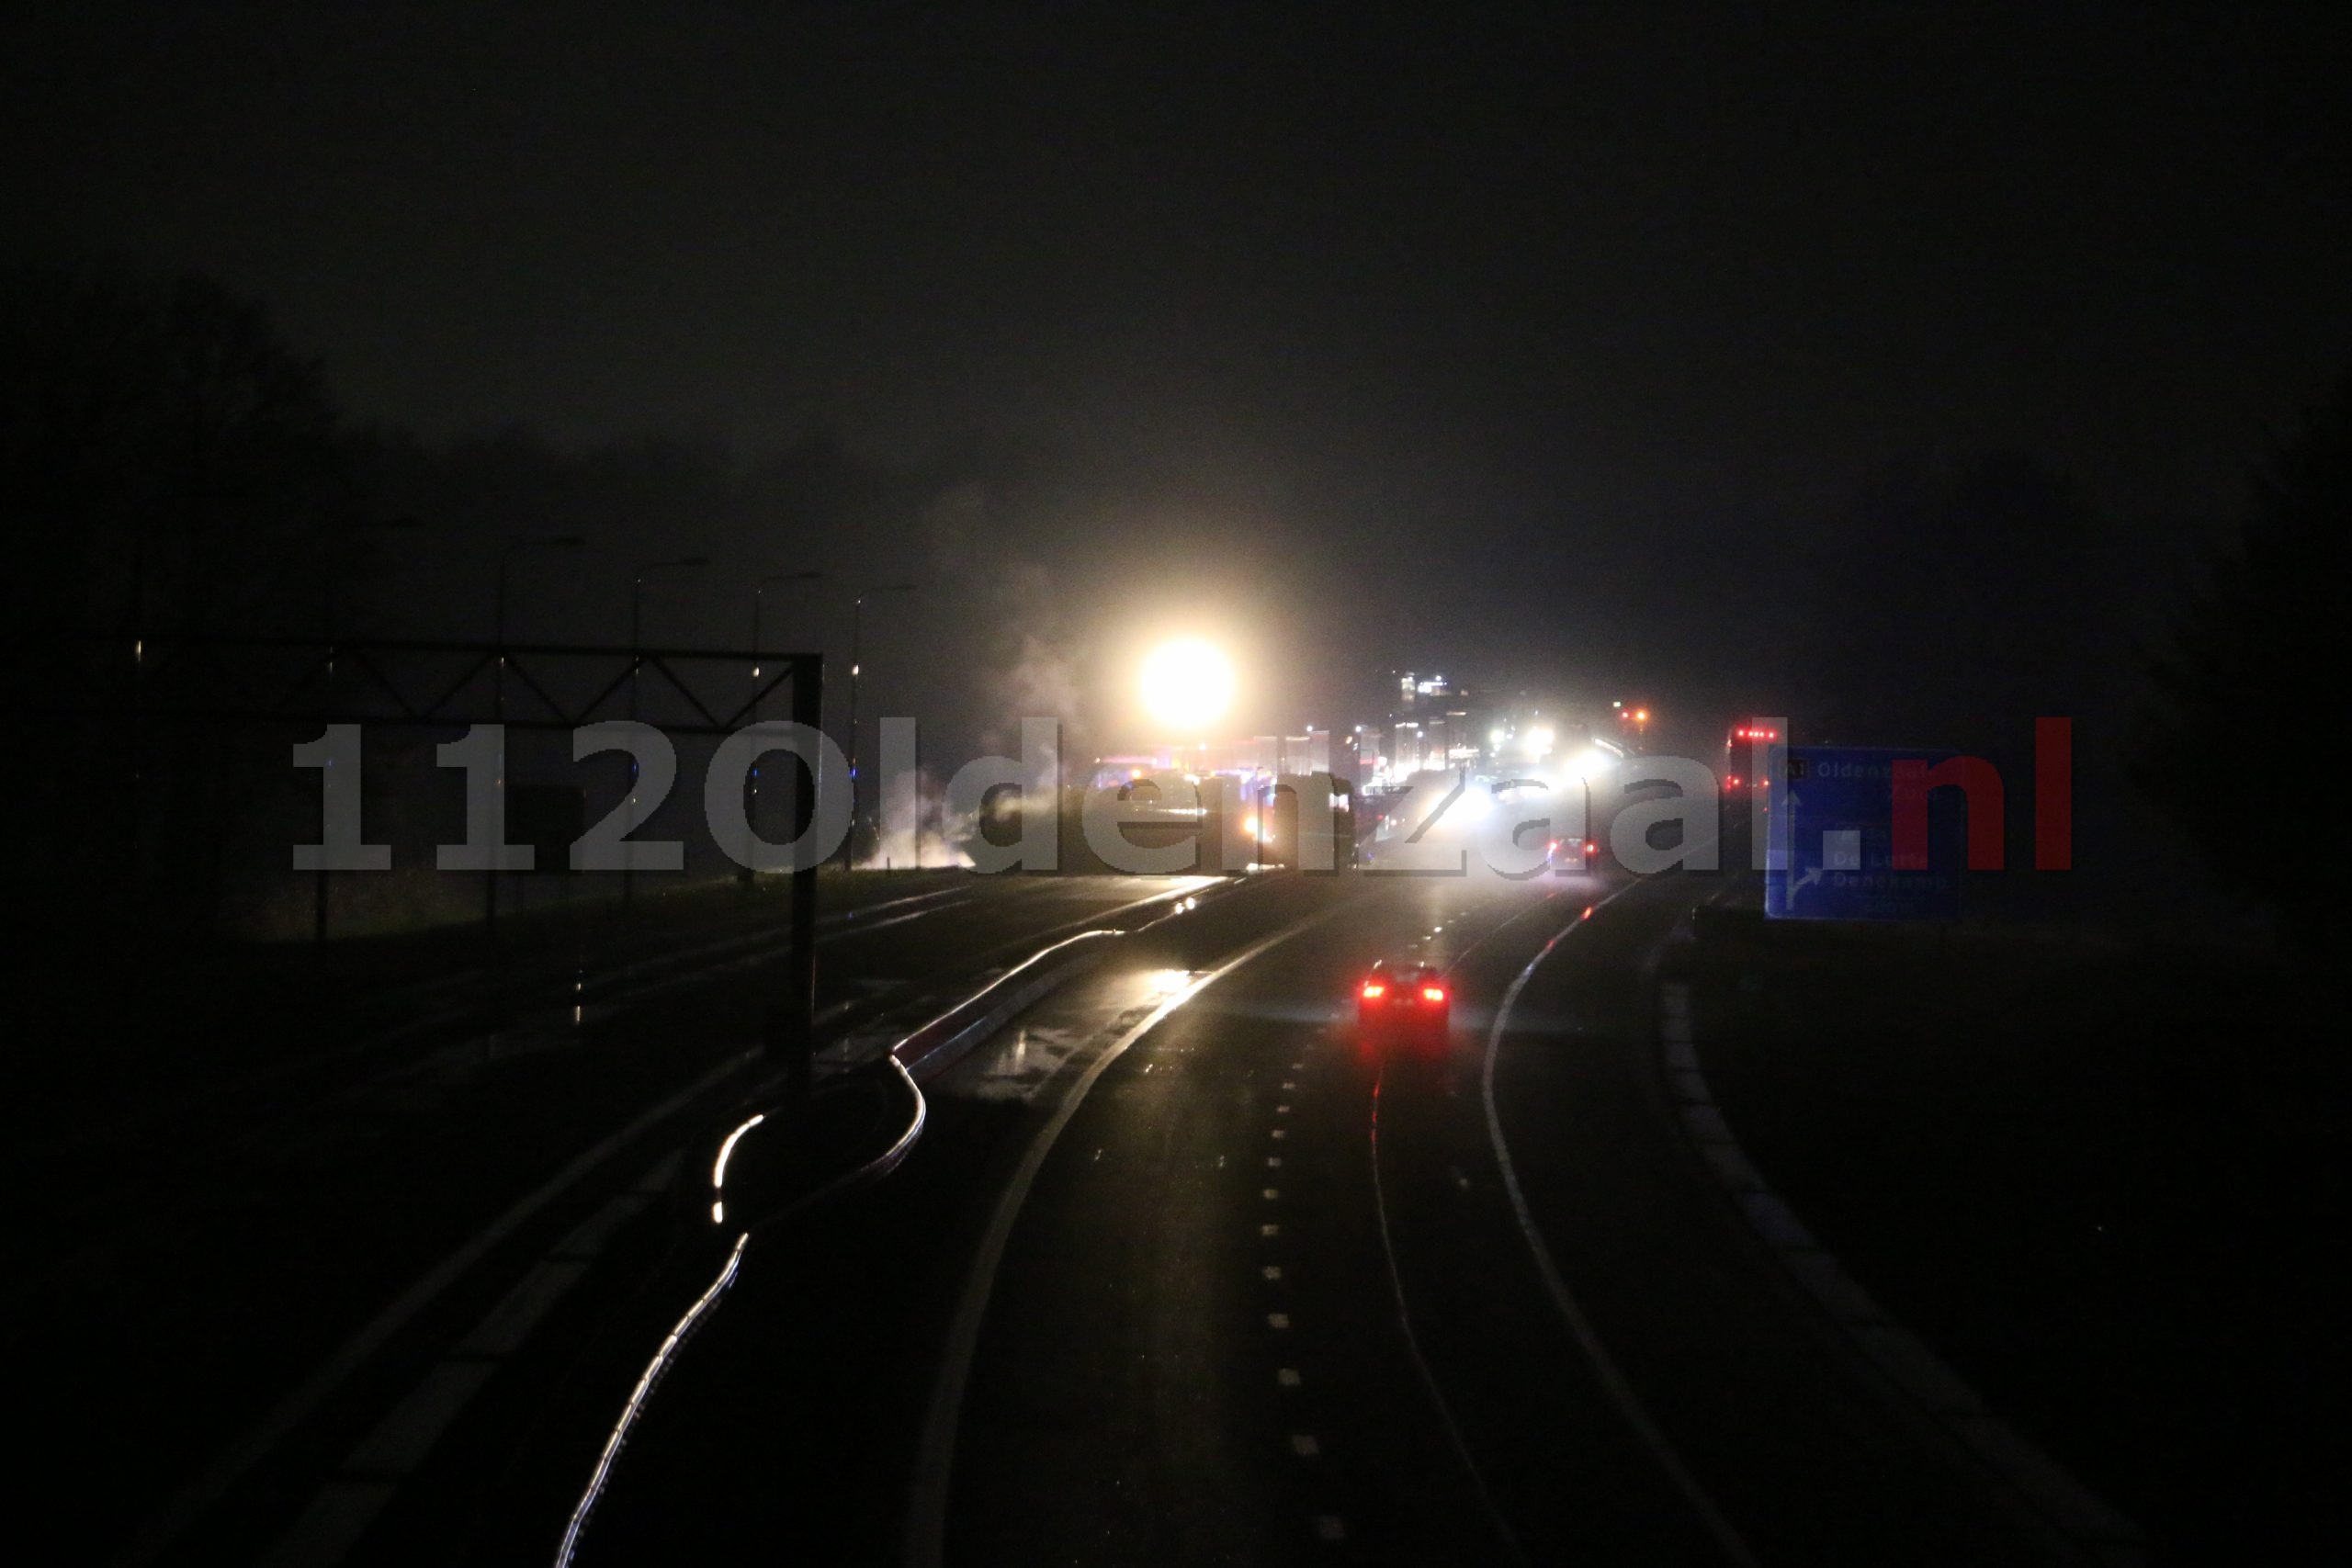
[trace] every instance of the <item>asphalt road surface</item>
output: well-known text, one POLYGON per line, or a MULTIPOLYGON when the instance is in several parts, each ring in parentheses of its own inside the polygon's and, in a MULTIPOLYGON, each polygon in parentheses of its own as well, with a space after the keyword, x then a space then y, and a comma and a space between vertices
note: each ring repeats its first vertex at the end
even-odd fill
MULTIPOLYGON (((826 1563, 1742 1562, 1996 1563, 2067 1560, 2067 1551, 1984 1470, 1840 1351, 1679 1135, 1658 1077, 1649 965, 1699 887, 1670 876, 1638 885, 1272 877, 1140 934, 930 1086, 924 1135, 896 1175, 803 1221, 753 1235, 631 1430, 577 1542, 584 1564, 743 1559, 826 1563), (1368 1058, 1352 1028, 1353 985, 1374 957, 1432 945, 1452 966, 1455 1030, 1442 1061, 1368 1058)), ((550 1562, 646 1355, 714 1280, 720 1249, 678 1245, 682 1212, 656 1210, 596 1258, 571 1305, 493 1371, 443 1440, 390 1479, 345 1471, 345 1494, 372 1485, 363 1530, 337 1532, 336 1493, 322 1491, 275 1561, 550 1562)))
MULTIPOLYGON (((0 1293, 0 1344, 17 1371, 11 1388, 21 1429, 39 1435, 13 1473, 96 1562, 263 1560, 368 1433, 397 1416, 452 1346, 513 1290, 544 1290, 543 1255, 644 1180, 728 1100, 752 1056, 783 942, 781 898, 721 899, 669 926, 650 908, 638 940, 507 974, 454 965, 355 994, 304 1019, 254 1019, 286 1037, 271 1048, 165 1029, 146 1044, 159 1065, 111 1096, 110 1112, 59 1121, 12 1151, 12 1265, 0 1293)), ((838 1043, 924 1009, 1059 931, 1161 909, 1191 880, 875 877, 831 888, 820 948, 821 1016, 838 1043)), ((60 1052, 77 1041, 70 997, 34 1036, 60 1052)), ((410 1422, 402 1475, 438 1443, 439 1426, 410 1422)), ((331 1561, 352 1544, 342 1540, 309 1556, 331 1561)))

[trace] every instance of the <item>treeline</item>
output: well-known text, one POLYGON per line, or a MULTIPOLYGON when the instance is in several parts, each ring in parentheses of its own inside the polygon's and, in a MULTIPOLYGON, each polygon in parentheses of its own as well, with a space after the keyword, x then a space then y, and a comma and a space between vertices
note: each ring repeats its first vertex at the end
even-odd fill
MULTIPOLYGON (((422 523, 440 576, 412 587, 482 604, 444 623, 445 635, 488 636, 486 566, 501 542, 528 533, 577 533, 624 546, 700 541, 749 571, 815 565, 834 547, 957 578, 925 615, 1024 680, 1045 615, 1022 588, 1045 569, 1018 558, 1018 514, 1068 464, 1047 450, 981 452, 921 468, 877 464, 813 434, 749 461, 718 446, 658 439, 569 451, 522 430, 437 443, 347 418, 319 364, 285 340, 264 307, 213 280, 93 264, 11 273, 0 293, 0 517, 6 521, 6 692, 18 739, 16 863, 67 916, 208 929, 221 909, 232 830, 266 777, 284 782, 283 741, 104 719, 126 643, 142 634, 417 630, 414 616, 382 597, 392 522, 422 523), (97 716, 54 718, 78 692, 97 716)), ((1767 611, 1769 646, 1794 649, 1785 695, 1811 738, 1950 745, 1995 758, 2018 784, 2011 823, 2026 824, 2024 748, 2040 714, 2077 718, 2082 863, 2197 855, 2222 886, 2331 941, 2343 928, 2312 850, 2261 836, 2301 818, 2261 803, 2257 780, 2325 791, 2325 765, 2300 761, 2344 710, 2330 649, 2352 503, 2352 378, 2343 379, 2255 476, 2241 526, 2191 571, 2170 558, 2180 531, 2104 515, 2058 472, 2007 455, 1890 467, 1860 491, 1815 559, 1792 564, 1804 589, 1767 611)), ((583 640, 616 640, 609 607, 579 631, 583 640)), ((737 641, 731 620, 701 640, 737 641)))
MULTIPOLYGON (((416 635, 420 624, 461 639, 488 638, 488 562, 503 540, 530 534, 577 533, 628 549, 634 540, 752 541, 760 557, 790 561, 818 542, 901 526, 952 483, 942 471, 892 468, 811 434, 752 463, 717 446, 655 439, 571 451, 519 430, 440 443, 351 419, 338 407, 322 367, 285 339, 264 306, 202 275, 159 276, 95 263, 8 274, 0 299, 0 509, 10 545, 5 605, 11 658, 0 685, 18 719, 16 870, 49 924, 213 929, 234 889, 239 822, 284 804, 287 737, 130 715, 130 661, 141 643, 181 635, 416 635), (434 626, 433 601, 481 598, 481 612, 434 626), (425 603, 387 603, 388 581, 425 603)), ((585 640, 618 641, 608 615, 571 632, 585 640)), ((735 643, 749 633, 729 624, 718 640, 735 643)))
POLYGON ((2145 916, 2195 921, 2194 890, 2210 887, 2273 916, 2292 941, 2324 947, 2341 944, 2346 924, 2319 859, 2327 838, 2301 803, 2329 794, 2328 735, 2347 709, 2333 656, 2352 532, 2352 375, 2344 376, 2255 466, 2243 513, 2225 522, 2119 518, 2103 513, 2060 472, 2023 456, 1998 455, 1888 467, 1863 487, 1831 532, 1810 591, 1784 606, 1801 739, 1948 746, 1994 761, 2008 783, 2009 864, 2030 864, 2032 720, 2045 715, 2075 720, 2075 876, 2044 891, 2138 902, 2145 916))

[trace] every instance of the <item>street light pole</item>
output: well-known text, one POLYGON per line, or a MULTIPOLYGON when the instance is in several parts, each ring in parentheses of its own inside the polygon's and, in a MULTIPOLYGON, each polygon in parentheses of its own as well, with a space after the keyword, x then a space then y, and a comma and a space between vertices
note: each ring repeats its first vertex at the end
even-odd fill
MULTIPOLYGON (((577 550, 585 547, 585 537, 576 535, 523 536, 509 540, 500 553, 495 575, 493 623, 493 722, 503 729, 503 676, 507 662, 506 641, 506 617, 510 568, 514 555, 525 550, 577 550)), ((494 944, 497 933, 499 871, 494 863, 485 873, 485 931, 494 944)), ((503 739, 501 759, 494 784, 498 806, 497 821, 505 823, 503 795, 506 781, 503 739)))
POLYGON ((862 608, 867 595, 914 591, 916 584, 910 581, 881 585, 865 590, 854 599, 848 716, 848 753, 849 825, 842 850, 842 863, 845 869, 853 865, 858 829, 859 736, 858 697, 861 669, 862 608))
MULTIPOLYGON (((340 557, 331 544, 324 572, 322 614, 324 644, 324 672, 330 696, 334 690, 337 660, 336 656, 340 630, 339 616, 340 557)), ((322 866, 314 873, 313 897, 313 942, 322 950, 328 933, 331 873, 322 866)), ((360 519, 345 524, 345 533, 407 531, 423 527, 420 520, 413 516, 403 515, 380 519, 360 519)))
MULTIPOLYGON (((641 565, 633 575, 631 604, 629 689, 629 719, 637 721, 639 710, 639 687, 642 658, 641 620, 643 589, 648 575, 660 570, 701 568, 709 565, 709 558, 699 556, 662 559, 641 565)), ((633 751, 629 765, 628 832, 637 827, 639 764, 633 751)), ((622 908, 625 920, 632 902, 633 871, 623 852, 622 908)))
MULTIPOLYGON (((754 687, 750 716, 754 726, 760 722, 760 690, 758 684, 762 675, 762 665, 757 661, 764 653, 762 610, 764 592, 772 586, 821 580, 823 573, 814 570, 764 576, 754 587, 751 649, 755 660, 751 672, 754 687)), ((753 886, 752 852, 756 837, 760 766, 756 760, 749 771, 745 852, 739 874, 740 881, 747 889, 753 886)), ((806 671, 797 667, 792 673, 796 684, 808 677, 806 671)))

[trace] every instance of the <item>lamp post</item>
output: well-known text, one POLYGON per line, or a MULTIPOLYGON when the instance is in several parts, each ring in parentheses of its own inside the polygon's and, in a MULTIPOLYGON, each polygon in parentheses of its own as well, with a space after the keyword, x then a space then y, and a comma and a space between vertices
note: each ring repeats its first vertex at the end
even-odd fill
MULTIPOLYGON (((643 591, 647 578, 657 571, 696 569, 708 566, 708 557, 696 556, 667 558, 641 564, 633 574, 630 626, 629 718, 633 723, 639 718, 639 699, 642 656, 641 629, 643 591)), ((633 752, 629 766, 629 831, 637 827, 639 764, 633 752)), ((625 919, 632 902, 633 869, 624 858, 621 903, 625 919)))
MULTIPOLYGON (((503 674, 507 663, 506 626, 510 570, 514 555, 526 550, 576 550, 585 547, 585 538, 577 535, 526 536, 509 540, 500 552, 495 574, 493 618, 493 722, 503 729, 503 674)), ((496 937, 500 873, 494 863, 485 874, 485 931, 494 943, 496 937)), ((505 776, 503 744, 502 737, 501 763, 493 784, 498 802, 498 822, 505 822, 503 797, 505 776)))
POLYGON ((862 612, 866 597, 876 594, 912 592, 917 585, 910 581, 868 588, 854 599, 848 717, 849 828, 842 849, 844 869, 853 864, 858 821, 859 736, 858 696, 861 668, 862 612))
MULTIPOLYGON (((334 684, 339 626, 341 556, 331 544, 322 585, 322 610, 325 674, 330 694, 334 684)), ((314 873, 313 901, 313 942, 322 949, 328 934, 331 873, 322 866, 314 873)), ((409 514, 385 518, 363 518, 346 522, 343 533, 413 531, 424 526, 419 519, 409 514)), ((143 641, 138 651, 143 658, 143 641)))
MULTIPOLYGON (((755 660, 751 672, 754 687, 750 715, 753 726, 760 722, 760 694, 758 683, 762 675, 762 666, 758 661, 763 655, 763 604, 764 593, 772 587, 821 580, 823 573, 814 570, 766 575, 754 587, 751 649, 755 660)), ((739 872, 739 881, 748 889, 755 882, 752 863, 756 828, 760 764, 755 760, 750 771, 746 813, 746 840, 744 859, 739 872)), ((796 682, 805 678, 805 671, 797 669, 792 672, 796 682)))

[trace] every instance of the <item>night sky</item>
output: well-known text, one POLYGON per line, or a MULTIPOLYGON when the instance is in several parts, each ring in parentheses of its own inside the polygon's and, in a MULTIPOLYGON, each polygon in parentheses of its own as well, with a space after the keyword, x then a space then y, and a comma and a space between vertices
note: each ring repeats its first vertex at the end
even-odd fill
MULTIPOLYGON (((2235 508, 2248 460, 2352 350, 2345 94, 2352 50, 2332 7, 1861 7, 1761 17, 1754 8, 1040 8, 952 17, 902 8, 405 6, 12 16, 1 33, 8 247, 35 256, 104 251, 159 267, 198 266, 269 302, 353 414, 444 437, 513 424, 579 446, 659 432, 724 442, 751 457, 821 429, 876 459, 948 467, 1001 449, 1035 454, 1021 501, 929 507, 893 539, 718 536, 680 517, 598 546, 569 615, 611 618, 628 564, 671 547, 707 548, 729 573, 824 566, 832 600, 865 575, 920 573, 940 653, 879 697, 885 707, 974 711, 970 666, 1005 677, 1013 610, 1070 660, 1100 731, 1116 733, 1115 679, 1144 634, 1195 619, 1255 652, 1252 718, 1335 722, 1368 671, 1440 661, 1492 680, 1576 678, 1745 696, 1732 664, 1826 575, 1832 516, 1879 464, 2018 448, 2072 476, 2126 538, 2167 560, 2195 526, 2235 508)), ((411 629, 479 635, 480 605, 439 588, 492 545, 422 543, 411 629)), ((748 589, 669 606, 677 637, 736 643, 748 589)))

